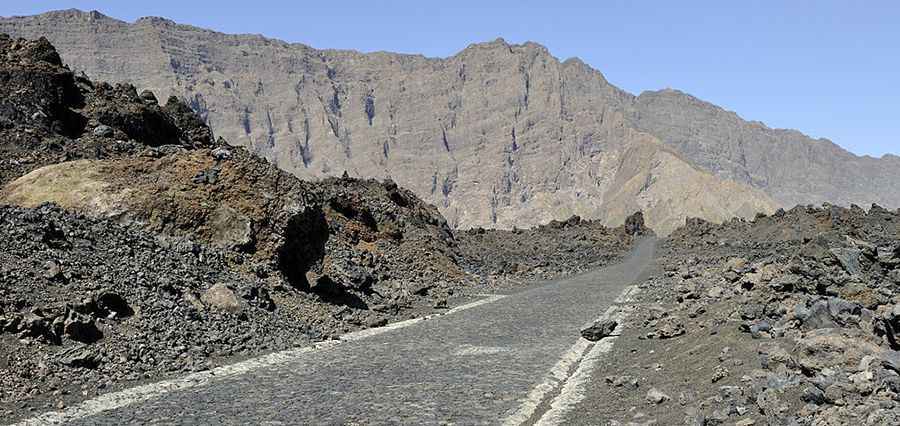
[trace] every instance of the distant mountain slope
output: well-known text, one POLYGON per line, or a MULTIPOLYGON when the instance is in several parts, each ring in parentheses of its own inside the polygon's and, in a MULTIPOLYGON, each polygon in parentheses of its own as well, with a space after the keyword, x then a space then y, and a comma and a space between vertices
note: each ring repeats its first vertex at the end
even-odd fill
POLYGON ((437 207, 458 228, 528 226, 575 214, 617 225, 636 208, 646 209, 648 225, 666 233, 690 215, 715 220, 773 210, 776 206, 825 201, 900 205, 900 160, 893 156, 879 160, 856 157, 829 143, 739 120, 737 116, 677 92, 646 93, 636 97, 609 84, 601 74, 575 58, 560 62, 538 44, 510 45, 502 40, 472 45, 452 57, 440 59, 380 52, 367 54, 350 51, 320 50, 252 35, 227 35, 155 18, 142 18, 131 25, 93 12, 67 11, 0 19, 0 31, 23 37, 48 36, 72 67, 101 80, 130 81, 163 97, 173 93, 184 98, 206 119, 216 134, 235 144, 247 146, 289 172, 308 178, 349 173, 355 176, 390 177, 437 207), (634 176, 644 176, 644 184, 634 185, 634 176))
POLYGON ((900 157, 888 155, 880 159, 856 156, 827 140, 815 140, 795 130, 771 129, 758 122, 744 121, 734 113, 675 90, 663 90, 655 92, 645 92, 635 99, 630 120, 641 131, 651 133, 680 152, 693 163, 720 176, 749 184, 766 192, 783 205, 834 203, 867 205, 873 203, 893 207, 900 207, 900 157))

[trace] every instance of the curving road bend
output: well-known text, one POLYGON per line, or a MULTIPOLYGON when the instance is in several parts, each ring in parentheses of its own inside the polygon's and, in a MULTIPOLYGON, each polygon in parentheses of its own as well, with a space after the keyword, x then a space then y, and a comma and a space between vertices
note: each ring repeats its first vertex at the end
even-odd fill
POLYGON ((293 355, 279 362, 238 374, 227 375, 199 386, 162 392, 147 400, 70 420, 72 424, 337 424, 468 424, 535 423, 549 407, 548 399, 559 392, 558 385, 541 385, 573 350, 579 340, 579 328, 606 311, 625 288, 634 283, 653 263, 656 241, 648 238, 637 243, 634 251, 621 263, 580 275, 533 285, 492 301, 379 334, 293 355))

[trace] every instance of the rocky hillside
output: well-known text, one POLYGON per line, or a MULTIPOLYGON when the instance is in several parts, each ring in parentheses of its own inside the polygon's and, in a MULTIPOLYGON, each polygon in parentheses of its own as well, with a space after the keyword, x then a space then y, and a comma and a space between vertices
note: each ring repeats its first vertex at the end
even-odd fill
POLYGON ((213 141, 209 128, 177 97, 160 106, 153 94, 123 83, 113 86, 73 75, 46 39, 29 41, 0 35, 0 76, 4 95, 0 100, 0 150, 4 155, 0 208, 0 411, 52 397, 58 405, 132 382, 203 368, 233 357, 282 349, 442 308, 475 282, 463 269, 452 232, 436 209, 393 183, 345 178, 306 183, 240 148, 229 148, 213 141))
POLYGON ((590 396, 601 418, 631 422, 669 424, 789 424, 814 425, 847 424, 884 425, 900 423, 900 300, 896 291, 900 284, 900 212, 874 206, 868 211, 828 206, 821 208, 799 207, 750 221, 734 220, 722 225, 692 219, 663 243, 659 272, 641 285, 640 300, 609 357, 603 360, 606 377, 597 377, 590 396))
POLYGON ((134 88, 126 85, 95 84, 86 78, 75 75, 63 65, 58 53, 47 40, 25 41, 0 35, 0 79, 0 144, 0 185, 38 167, 62 161, 85 158, 116 158, 132 155, 147 147, 167 145, 189 148, 212 145, 211 131, 185 104, 172 96, 162 107, 152 93, 144 92, 139 96, 134 88))
POLYGON ((475 228, 460 232, 456 236, 468 270, 490 281, 513 278, 520 280, 546 279, 596 269, 621 259, 622 250, 615 249, 631 237, 652 234, 645 226, 643 214, 639 212, 627 218, 624 226, 612 229, 605 227, 598 221, 586 221, 575 215, 565 221, 554 221, 536 228, 504 230, 475 228))
POLYGON ((24 37, 48 36, 72 67, 102 80, 125 81, 158 94, 182 97, 208 122, 215 134, 265 157, 284 170, 304 178, 343 175, 392 179, 439 209, 452 227, 527 227, 575 215, 617 226, 636 210, 644 210, 649 226, 664 234, 683 223, 684 217, 700 217, 717 222, 734 216, 751 217, 757 212, 771 213, 778 206, 822 201, 899 204, 900 158, 877 160, 854 157, 832 144, 742 121, 735 115, 676 92, 649 93, 636 97, 609 84, 601 74, 575 58, 561 62, 538 44, 511 45, 501 40, 473 45, 451 57, 442 60, 413 55, 324 50, 248 35, 226 35, 151 17, 127 24, 95 12, 68 11, 0 20, 0 30, 24 37), (862 182, 883 182, 878 192, 862 182))
POLYGON ((815 140, 795 130, 772 129, 759 122, 747 122, 734 113, 675 90, 663 90, 656 92, 646 92, 633 99, 630 121, 638 130, 652 134, 666 144, 679 152, 693 164, 718 176, 748 184, 765 192, 785 208, 801 205, 830 203, 847 207, 852 204, 867 206, 874 203, 891 208, 900 207, 900 158, 889 154, 879 159, 866 156, 856 156, 830 141, 823 139, 815 140))

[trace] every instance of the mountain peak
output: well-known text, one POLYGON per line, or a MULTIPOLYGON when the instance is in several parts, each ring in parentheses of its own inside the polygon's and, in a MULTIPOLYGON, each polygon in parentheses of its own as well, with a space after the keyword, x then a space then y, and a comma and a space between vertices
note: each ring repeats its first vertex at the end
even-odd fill
POLYGON ((86 11, 75 8, 70 8, 68 9, 56 10, 47 12, 36 16, 62 17, 67 18, 79 18, 87 20, 116 20, 108 16, 97 10, 86 11))
POLYGON ((459 52, 459 54, 463 54, 471 52, 500 50, 505 51, 511 51, 511 46, 501 36, 493 40, 484 42, 477 42, 469 44, 466 48, 459 52))
POLYGON ((145 23, 151 25, 176 25, 175 21, 166 18, 155 16, 147 16, 139 18, 135 21, 135 24, 140 24, 145 23))
POLYGON ((520 44, 510 43, 502 37, 499 37, 490 41, 473 43, 469 45, 459 53, 471 51, 489 51, 498 49, 503 51, 514 52, 519 51, 545 53, 549 55, 549 50, 543 45, 533 41, 526 41, 520 44))

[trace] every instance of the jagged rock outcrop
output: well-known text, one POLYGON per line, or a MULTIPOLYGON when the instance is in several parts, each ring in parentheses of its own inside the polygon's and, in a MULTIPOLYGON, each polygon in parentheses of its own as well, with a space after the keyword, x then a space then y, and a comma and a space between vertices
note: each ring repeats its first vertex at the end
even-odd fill
MULTIPOLYGON (((649 226, 664 234, 681 223, 686 216, 699 216, 714 220, 772 210, 775 203, 762 192, 721 178, 732 178, 768 191, 779 170, 763 176, 764 165, 747 163, 758 176, 752 179, 700 157, 716 150, 705 141, 705 150, 687 149, 677 134, 658 124, 668 113, 647 111, 653 104, 610 85, 601 74, 575 58, 560 62, 539 44, 511 45, 502 40, 472 45, 450 58, 436 59, 415 55, 324 50, 249 35, 227 35, 178 24, 159 18, 142 18, 132 25, 96 13, 71 10, 0 20, 0 30, 27 37, 45 35, 58 46, 67 63, 102 80, 126 81, 164 96, 180 96, 208 122, 217 135, 250 149, 283 169, 303 178, 340 175, 346 171, 352 176, 390 178, 437 206, 453 227, 525 227, 578 215, 618 226, 635 210, 644 209, 649 226), (656 187, 622 189, 619 185, 640 174, 656 187), (667 171, 682 171, 673 182, 661 182, 659 161, 667 171), (652 160, 641 162, 642 171, 626 161, 635 151, 652 160), (726 194, 736 202, 721 202, 713 194, 726 194), (685 199, 701 193, 709 196, 685 199)), ((833 181, 834 188, 847 188, 849 198, 866 198, 856 186, 833 181)), ((812 200, 798 196, 778 199, 784 204, 812 200)), ((783 188, 797 188, 800 183, 784 181, 783 188)), ((714 120, 703 123, 715 130, 720 123, 714 120)), ((814 194, 817 182, 803 182, 814 194)))
POLYGON ((134 86, 127 84, 94 83, 83 76, 78 76, 64 66, 56 50, 45 38, 34 40, 16 39, 0 34, 0 115, 0 186, 18 176, 45 165, 63 161, 86 158, 115 158, 132 155, 150 146, 168 145, 190 147, 210 146, 213 142, 209 128, 178 98, 170 97, 165 105, 160 106, 152 93, 146 91, 139 95, 134 86))

